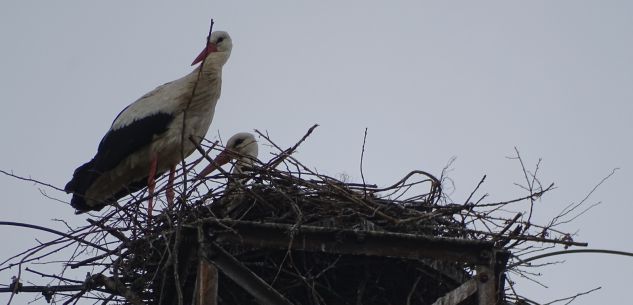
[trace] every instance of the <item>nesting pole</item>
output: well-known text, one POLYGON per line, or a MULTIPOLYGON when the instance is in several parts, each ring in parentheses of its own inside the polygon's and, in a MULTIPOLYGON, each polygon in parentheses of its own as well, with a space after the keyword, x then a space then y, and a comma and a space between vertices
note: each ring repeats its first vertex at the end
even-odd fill
POLYGON ((214 265, 203 259, 201 259, 199 263, 196 282, 196 294, 195 301, 197 305, 217 305, 218 303, 217 294, 218 296, 218 285, 219 277, 217 268, 214 265))

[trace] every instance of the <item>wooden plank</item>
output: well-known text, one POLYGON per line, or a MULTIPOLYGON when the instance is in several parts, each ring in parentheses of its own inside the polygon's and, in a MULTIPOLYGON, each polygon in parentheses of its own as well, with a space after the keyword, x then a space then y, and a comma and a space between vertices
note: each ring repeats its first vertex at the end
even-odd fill
POLYGON ((208 262, 204 260, 200 260, 198 270, 196 285, 196 305, 218 305, 217 293, 218 295, 218 271, 216 267, 208 262))
POLYGON ((365 255, 414 259, 429 258, 446 261, 453 261, 477 264, 489 264, 490 260, 489 254, 493 249, 494 244, 492 242, 450 238, 432 237, 412 234, 372 231, 364 231, 335 228, 308 226, 296 226, 285 224, 229 220, 208 219, 202 221, 217 243, 233 245, 239 244, 256 248, 290 249, 304 251, 356 255, 365 255))
POLYGON ((229 253, 217 244, 213 242, 209 242, 205 240, 205 242, 202 246, 203 254, 203 259, 212 263, 228 277, 236 283, 256 299, 259 304, 264 305, 292 305, 292 303, 267 283, 229 253))
POLYGON ((472 295, 477 292, 478 284, 478 279, 474 278, 469 280, 460 286, 446 294, 446 295, 442 297, 437 299, 432 305, 459 305, 465 300, 472 295))

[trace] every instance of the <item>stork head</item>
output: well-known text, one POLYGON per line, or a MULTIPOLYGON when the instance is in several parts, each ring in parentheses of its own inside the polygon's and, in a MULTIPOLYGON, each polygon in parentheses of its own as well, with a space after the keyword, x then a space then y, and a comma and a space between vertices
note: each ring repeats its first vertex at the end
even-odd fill
POLYGON ((229 139, 224 150, 213 160, 210 165, 200 172, 199 177, 204 177, 219 167, 229 162, 230 160, 235 159, 236 163, 233 172, 239 173, 242 171, 242 167, 247 166, 251 166, 257 157, 258 155, 258 145, 254 135, 247 132, 242 132, 234 135, 229 139))
POLYGON ((205 47, 192 63, 194 65, 208 58, 223 65, 228 59, 230 55, 232 48, 232 42, 231 38, 227 32, 223 31, 216 31, 212 32, 209 38, 205 47))
POLYGON ((254 135, 250 133, 246 132, 241 132, 232 136, 228 141, 226 147, 231 150, 243 156, 249 156, 255 159, 258 155, 258 147, 257 142, 254 135))

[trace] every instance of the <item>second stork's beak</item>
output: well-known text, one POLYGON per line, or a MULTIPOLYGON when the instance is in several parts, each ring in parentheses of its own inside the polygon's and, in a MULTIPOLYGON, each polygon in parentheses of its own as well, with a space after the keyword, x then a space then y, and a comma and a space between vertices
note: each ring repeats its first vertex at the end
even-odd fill
POLYGON ((215 43, 208 42, 206 46, 202 51, 194 60, 192 63, 192 66, 198 63, 203 61, 210 53, 216 52, 218 51, 217 46, 215 43))
POLYGON ((198 178, 202 178, 206 176, 217 169, 218 168, 227 163, 232 159, 231 155, 229 151, 225 149, 206 167, 198 174, 198 178))

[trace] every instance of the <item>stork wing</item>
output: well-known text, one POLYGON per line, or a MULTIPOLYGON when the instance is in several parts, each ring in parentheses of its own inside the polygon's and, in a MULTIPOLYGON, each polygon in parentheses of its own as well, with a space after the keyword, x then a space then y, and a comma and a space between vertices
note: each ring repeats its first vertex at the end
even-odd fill
POLYGON ((101 174, 115 167, 128 156, 151 143, 154 137, 165 132, 181 108, 182 101, 186 99, 190 86, 187 76, 177 80, 158 87, 125 108, 118 114, 109 130, 99 144, 97 152, 93 159, 76 169, 71 180, 65 187, 65 191, 83 194, 101 174))

